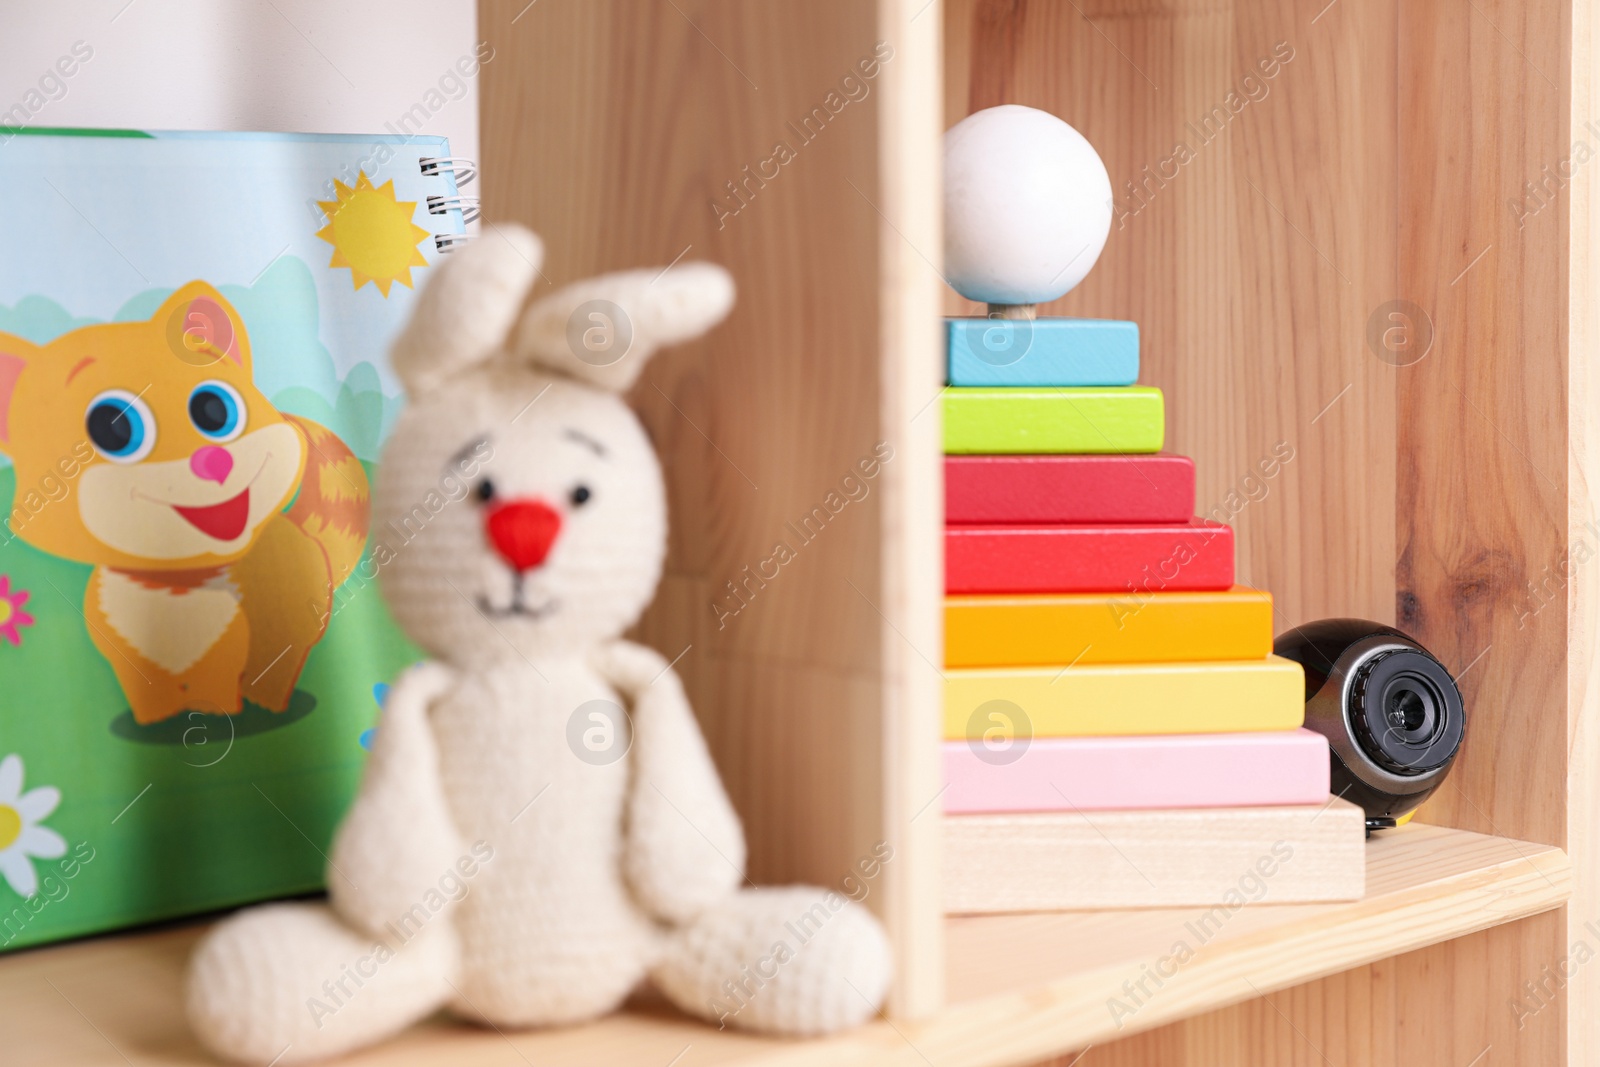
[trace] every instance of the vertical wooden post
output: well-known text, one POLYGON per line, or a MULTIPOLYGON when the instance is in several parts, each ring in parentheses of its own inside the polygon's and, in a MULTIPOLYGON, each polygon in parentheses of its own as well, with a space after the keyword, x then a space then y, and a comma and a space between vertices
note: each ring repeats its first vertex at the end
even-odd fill
POLYGON ((887 875, 891 900, 886 912, 897 949, 897 980, 890 1007, 899 1017, 925 1016, 940 1007, 943 995, 943 906, 939 859, 942 777, 939 752, 942 648, 942 448, 937 397, 943 388, 943 340, 938 320, 942 283, 935 264, 941 254, 940 213, 942 14, 939 0, 879 0, 879 36, 897 50, 895 60, 880 76, 881 223, 878 229, 882 301, 883 425, 899 445, 901 465, 885 475, 883 588, 888 626, 884 630, 885 819, 901 857, 887 875))

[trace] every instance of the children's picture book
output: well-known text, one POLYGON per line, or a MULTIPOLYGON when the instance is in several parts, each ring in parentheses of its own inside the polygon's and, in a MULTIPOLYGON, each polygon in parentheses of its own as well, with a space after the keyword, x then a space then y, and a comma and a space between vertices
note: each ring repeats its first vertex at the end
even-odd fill
POLYGON ((460 240, 473 211, 457 185, 470 175, 443 138, 21 129, 0 128, 0 183, 11 206, 0 270, 0 711, 0 950, 320 889, 332 832, 353 794, 388 683, 420 655, 391 622, 377 588, 369 504, 379 452, 404 397, 385 354, 428 270, 460 240))

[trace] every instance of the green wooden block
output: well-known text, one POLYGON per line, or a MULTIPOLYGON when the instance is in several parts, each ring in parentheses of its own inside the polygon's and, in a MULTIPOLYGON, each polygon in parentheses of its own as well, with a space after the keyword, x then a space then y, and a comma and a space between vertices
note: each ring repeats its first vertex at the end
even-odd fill
POLYGON ((948 388, 943 395, 944 451, 948 454, 1116 454, 1160 452, 1164 441, 1164 397, 1157 387, 1124 387, 1028 388, 948 388))

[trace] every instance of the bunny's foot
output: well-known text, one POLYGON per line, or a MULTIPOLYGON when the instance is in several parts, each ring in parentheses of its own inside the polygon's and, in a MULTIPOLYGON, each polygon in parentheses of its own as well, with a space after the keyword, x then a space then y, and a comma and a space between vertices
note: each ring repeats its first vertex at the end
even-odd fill
POLYGON ((676 930, 668 939, 662 958, 651 974, 656 984, 678 1008, 722 1025, 761 1032, 802 1036, 826 1033, 864 1022, 878 1012, 892 974, 890 947, 880 924, 865 908, 837 893, 812 886, 742 890, 676 930))
POLYGON ((194 1032, 209 1049, 227 1060, 280 1067, 315 1060, 381 1040, 433 1012, 447 1000, 457 965, 456 935, 443 920, 416 931, 405 943, 388 944, 356 933, 323 905, 281 904, 248 909, 222 922, 201 941, 191 961, 186 990, 187 1013, 194 1032))

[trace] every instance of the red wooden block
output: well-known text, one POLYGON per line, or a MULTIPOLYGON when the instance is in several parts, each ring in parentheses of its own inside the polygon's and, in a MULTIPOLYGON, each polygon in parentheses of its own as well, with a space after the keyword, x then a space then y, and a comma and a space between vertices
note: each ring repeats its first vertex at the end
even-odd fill
POLYGON ((1231 527, 1195 517, 1185 524, 1087 525, 1028 526, 1024 525, 951 526, 946 529, 946 593, 972 593, 1117 592, 1139 597, 1165 590, 1222 590, 1234 584, 1234 537, 1231 527))
POLYGON ((1194 513, 1195 473, 1193 461, 1185 456, 1159 454, 1155 455, 953 455, 945 457, 946 521, 951 524, 994 523, 1184 523, 1194 513))

